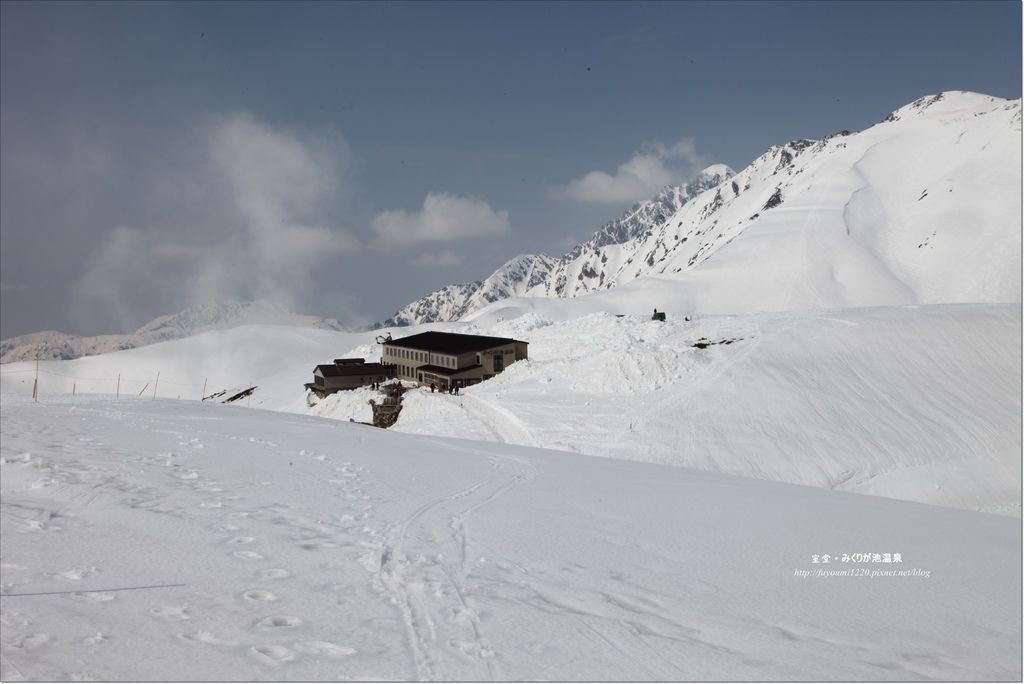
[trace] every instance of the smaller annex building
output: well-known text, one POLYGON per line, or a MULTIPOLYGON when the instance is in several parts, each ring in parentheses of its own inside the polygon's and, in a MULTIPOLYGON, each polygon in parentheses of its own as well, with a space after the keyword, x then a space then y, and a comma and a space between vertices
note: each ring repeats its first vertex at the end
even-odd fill
POLYGON ((314 379, 312 383, 306 383, 305 388, 320 397, 342 390, 352 389, 378 382, 382 382, 395 377, 396 368, 380 363, 366 363, 364 358, 343 358, 334 360, 333 364, 322 364, 316 366, 313 373, 314 379))
POLYGON ((424 384, 434 384, 442 388, 469 386, 488 379, 501 372, 511 363, 528 358, 528 342, 513 339, 431 331, 383 342, 382 364, 396 367, 396 377, 424 384))

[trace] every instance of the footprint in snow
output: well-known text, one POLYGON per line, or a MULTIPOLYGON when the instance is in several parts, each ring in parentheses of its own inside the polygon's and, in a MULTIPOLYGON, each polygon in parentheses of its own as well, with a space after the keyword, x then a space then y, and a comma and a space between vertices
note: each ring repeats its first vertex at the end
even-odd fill
POLYGON ((468 656, 481 658, 485 659, 494 657, 495 653, 492 649, 482 643, 455 640, 451 640, 446 643, 452 649, 457 650, 468 656))
POLYGON ((48 643, 51 639, 50 635, 43 633, 36 633, 27 635, 13 642, 11 645, 16 648, 30 650, 38 648, 48 643))
POLYGON ((96 568, 94 567, 85 568, 77 566, 63 572, 53 575, 53 577, 69 581, 78 581, 96 572, 96 568))
POLYGON ((299 617, 284 615, 274 615, 262 618, 256 622, 256 626, 264 628, 288 628, 300 626, 303 622, 299 617))
POLYGON ((329 541, 309 541, 300 544, 300 548, 308 551, 312 551, 326 549, 338 548, 341 544, 329 541))
POLYGON ((261 560, 265 558, 263 555, 253 551, 237 551, 232 553, 233 557, 243 560, 261 560))
POLYGON ((219 639, 213 633, 206 630, 198 630, 192 632, 180 633, 176 636, 186 641, 214 645, 235 646, 236 642, 219 639))
POLYGON ((336 658, 341 658, 355 654, 357 650, 348 647, 328 642, 318 641, 308 641, 294 644, 295 649, 303 653, 311 655, 318 655, 336 658))
POLYGON ((231 538, 226 541, 226 544, 231 545, 245 545, 253 543, 257 540, 255 537, 247 536, 237 536, 231 538))
POLYGON ((259 571, 259 576, 263 579, 285 579, 292 576, 290 571, 280 568, 271 568, 259 571))
POLYGON ((278 597, 273 593, 269 591, 257 589, 254 589, 243 592, 242 596, 249 601, 258 602, 271 602, 276 601, 278 597))
POLYGON ((259 645, 251 648, 249 652, 259 660, 267 664, 276 665, 294 660, 296 656, 292 651, 285 647, 277 645, 259 645))
POLYGON ((191 618, 185 608, 172 606, 162 606, 149 609, 150 614, 154 616, 169 620, 190 620, 191 618))

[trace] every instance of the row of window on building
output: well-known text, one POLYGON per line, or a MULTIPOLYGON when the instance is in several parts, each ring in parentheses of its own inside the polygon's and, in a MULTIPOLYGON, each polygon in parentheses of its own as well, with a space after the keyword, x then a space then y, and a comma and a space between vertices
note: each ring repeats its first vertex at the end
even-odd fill
POLYGON ((458 367, 456 357, 436 354, 408 349, 395 348, 391 351, 397 358, 411 360, 421 363, 455 369, 458 367))

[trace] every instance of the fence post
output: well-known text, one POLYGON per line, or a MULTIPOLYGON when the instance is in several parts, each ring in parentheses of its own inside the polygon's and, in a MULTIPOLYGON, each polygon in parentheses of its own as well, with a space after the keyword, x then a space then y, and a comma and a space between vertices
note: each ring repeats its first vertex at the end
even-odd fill
POLYGON ((154 389, 153 398, 155 401, 157 394, 157 389, 160 373, 159 371, 158 371, 154 385, 154 389))

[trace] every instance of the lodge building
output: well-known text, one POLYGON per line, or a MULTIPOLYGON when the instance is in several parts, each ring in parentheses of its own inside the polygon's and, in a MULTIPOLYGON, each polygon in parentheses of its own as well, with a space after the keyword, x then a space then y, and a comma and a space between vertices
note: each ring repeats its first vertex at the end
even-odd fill
POLYGON ((305 388, 320 397, 342 390, 353 389, 373 383, 384 382, 395 377, 395 368, 379 363, 371 363, 367 364, 363 358, 343 358, 334 360, 334 364, 325 364, 317 365, 314 370, 314 379, 312 383, 306 383, 305 388))
POLYGON ((383 350, 381 363, 386 366, 394 366, 397 378, 424 384, 434 384, 442 388, 455 387, 465 387, 488 379, 501 372, 511 363, 528 358, 526 342, 508 338, 471 335, 431 331, 396 339, 388 339, 382 343, 383 350))

